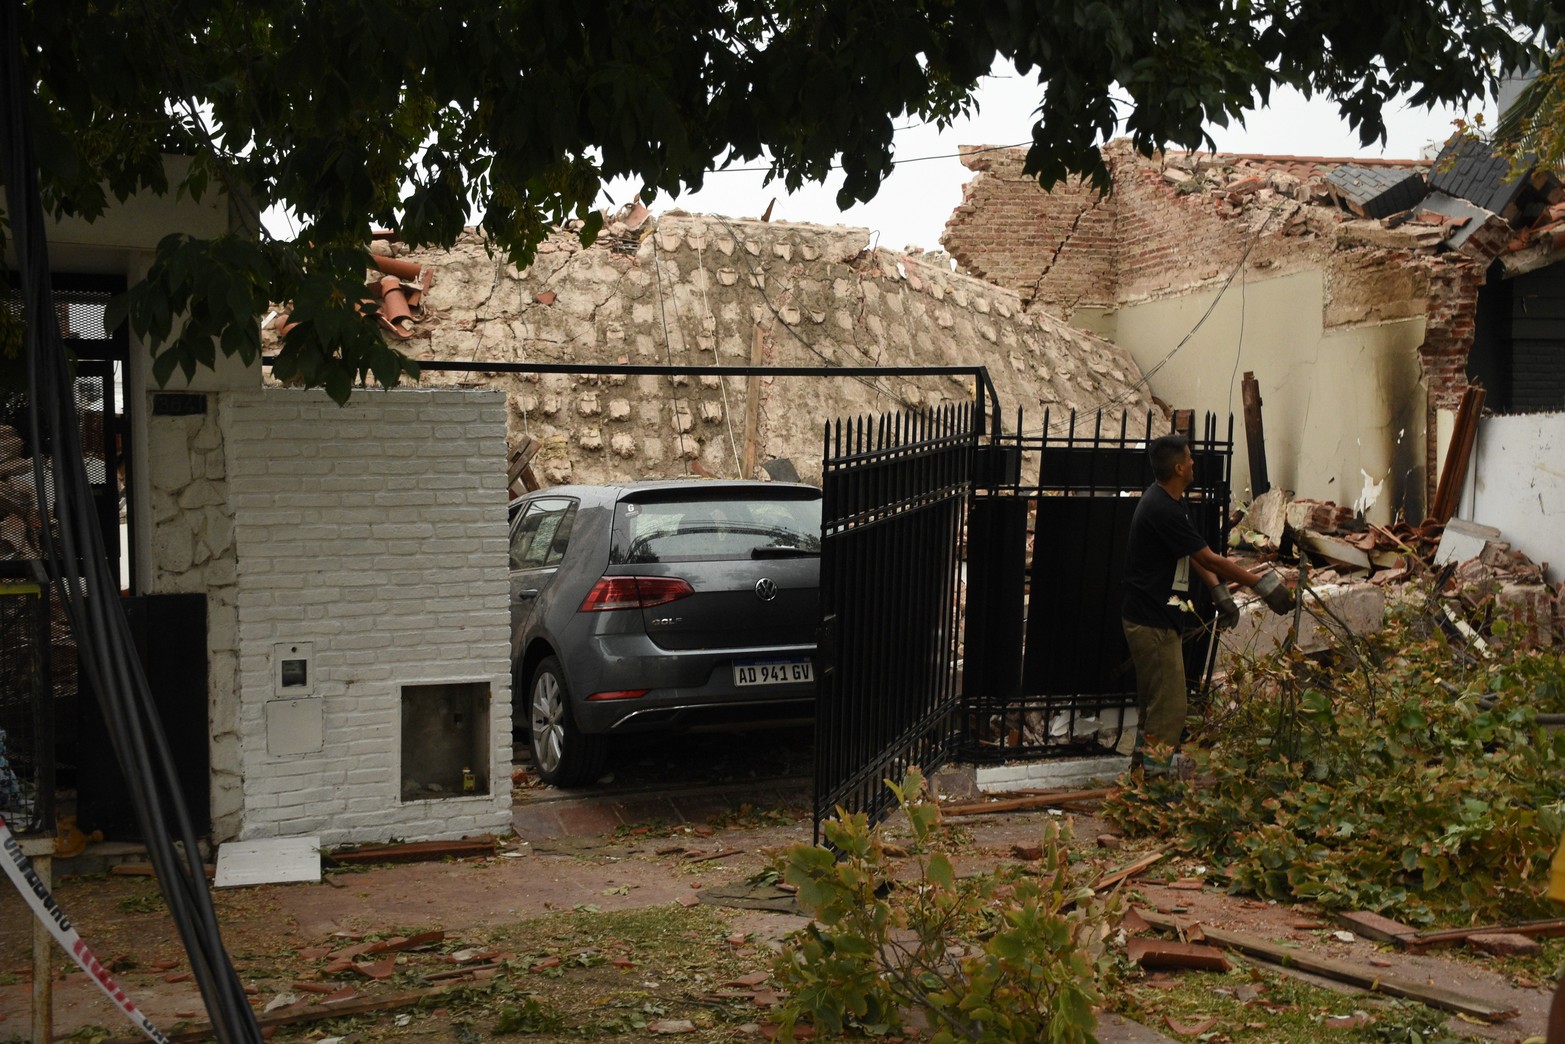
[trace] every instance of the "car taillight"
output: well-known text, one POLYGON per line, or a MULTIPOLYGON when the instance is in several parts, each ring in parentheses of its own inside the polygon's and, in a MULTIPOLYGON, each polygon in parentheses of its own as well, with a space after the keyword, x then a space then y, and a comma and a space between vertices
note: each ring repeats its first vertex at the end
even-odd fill
POLYGON ((625 609, 643 609, 667 603, 694 594, 689 582, 679 578, 624 576, 605 576, 600 579, 587 594, 579 610, 585 612, 625 609))

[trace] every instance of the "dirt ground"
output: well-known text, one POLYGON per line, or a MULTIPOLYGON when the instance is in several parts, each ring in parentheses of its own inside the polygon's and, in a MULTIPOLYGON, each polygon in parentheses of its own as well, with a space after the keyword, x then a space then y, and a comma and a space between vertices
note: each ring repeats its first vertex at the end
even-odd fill
MULTIPOLYGON (((540 833, 536 813, 560 796, 544 787, 519 791, 517 822, 532 822, 490 859, 377 867, 329 874, 326 882, 223 890, 215 899, 227 947, 258 1008, 308 1002, 333 989, 366 998, 417 984, 515 978, 519 998, 548 971, 603 979, 603 989, 631 982, 648 998, 642 1026, 627 1024, 619 1039, 643 1039, 675 993, 705 1002, 737 992, 711 980, 711 951, 721 950, 721 975, 763 974, 776 941, 805 922, 794 914, 697 902, 703 894, 738 893, 787 845, 809 840, 808 782, 798 776, 796 754, 783 752, 766 759, 751 781, 775 803, 692 819, 711 806, 693 798, 663 797, 669 816, 642 823, 600 817, 597 828, 540 833), (582 967, 550 968, 548 942, 527 935, 583 909, 596 913, 665 911, 676 934, 670 949, 639 954, 609 941, 583 951, 582 967), (396 976, 384 981, 322 971, 329 955, 356 941, 443 930, 440 946, 399 956, 396 976), (461 979, 452 954, 486 970, 461 979), (694 977, 679 972, 687 950, 694 977)), ((1531 981, 1509 965, 1456 952, 1411 956, 1361 940, 1339 941, 1328 918, 1309 909, 1240 899, 1217 891, 1168 888, 1173 879, 1199 876, 1199 867, 1168 859, 1128 885, 1148 905, 1205 923, 1360 963, 1516 1008, 1518 1017, 1495 1025, 1453 1024, 1459 1031, 1515 1043, 1542 1034, 1553 983, 1531 981)), ((126 992, 161 1028, 205 1018, 174 930, 149 878, 101 875, 57 881, 56 899, 126 992)), ((30 1040, 31 919, 16 893, 0 893, 0 1041, 30 1040)), ((58 1036, 97 1026, 77 1039, 132 1038, 130 1027, 62 954, 57 954, 53 1018, 58 1036)), ((1013 846, 1036 841, 1047 810, 962 818, 957 872, 980 872, 1014 857, 1013 846)), ((448 1003, 436 998, 413 1015, 385 1015, 332 1034, 348 1039, 490 1040, 461 1020, 459 994, 448 1003)), ((628 768, 598 795, 602 805, 658 798, 648 781, 678 788, 708 773, 716 753, 710 749, 680 775, 649 754, 644 769, 628 768)), ((1129 863, 1146 845, 1102 849, 1094 840, 1109 829, 1091 816, 1070 815, 1083 863, 1106 870, 1129 863)), ((720 1022, 685 1040, 759 1040, 763 1010, 750 1023, 720 1022)), ((1110 1019, 1100 1035, 1104 1041, 1151 1042, 1170 1039, 1153 1030, 1110 1019)), ((282 1035, 288 1039, 332 1038, 306 1024, 282 1035)), ((559 1039, 536 1027, 531 1039, 559 1039)), ((747 780, 723 784, 742 794, 747 780)), ((765 992, 753 982, 738 991, 765 992)))

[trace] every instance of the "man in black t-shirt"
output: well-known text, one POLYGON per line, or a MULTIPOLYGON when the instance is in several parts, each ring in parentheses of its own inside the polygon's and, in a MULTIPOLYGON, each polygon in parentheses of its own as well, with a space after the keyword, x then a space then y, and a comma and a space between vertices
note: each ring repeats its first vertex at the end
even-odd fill
MULTIPOLYGON (((1148 451, 1156 481, 1143 494, 1132 519, 1125 561, 1122 623, 1135 668, 1140 725, 1135 754, 1139 755, 1145 739, 1177 751, 1188 707, 1181 639, 1181 607, 1190 595, 1192 578, 1207 586, 1217 607, 1219 627, 1231 627, 1240 617, 1226 582, 1231 581, 1255 589, 1275 612, 1286 613, 1293 609, 1293 595, 1274 572, 1251 571, 1211 550, 1190 520, 1180 500, 1194 479, 1194 463, 1188 438, 1169 434, 1153 441, 1148 451)), ((1138 758, 1149 772, 1170 770, 1169 763, 1138 758)))

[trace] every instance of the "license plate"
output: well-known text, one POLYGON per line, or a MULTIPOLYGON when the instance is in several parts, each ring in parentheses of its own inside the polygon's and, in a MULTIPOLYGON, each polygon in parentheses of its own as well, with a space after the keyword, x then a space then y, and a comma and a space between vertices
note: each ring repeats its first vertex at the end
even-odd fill
POLYGON ((813 681, 813 668, 810 660, 781 660, 777 661, 737 661, 733 666, 735 684, 740 687, 749 686, 800 683, 813 681))

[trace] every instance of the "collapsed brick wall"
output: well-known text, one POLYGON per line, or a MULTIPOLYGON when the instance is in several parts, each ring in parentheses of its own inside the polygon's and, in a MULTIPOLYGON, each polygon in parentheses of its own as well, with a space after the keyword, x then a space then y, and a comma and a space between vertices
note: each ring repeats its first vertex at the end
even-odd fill
POLYGON ((1256 176, 1244 177, 1222 193, 1206 193, 1193 187, 1198 180, 1179 171, 1172 178, 1156 166, 1135 162, 1127 152, 1116 168, 1126 172, 1116 179, 1120 218, 1119 302, 1167 296, 1224 281, 1243 261, 1248 271, 1270 277, 1301 269, 1327 253, 1317 239, 1314 225, 1288 220, 1300 207, 1256 176))
POLYGON ((961 162, 979 175, 963 186, 963 201, 949 218, 940 242, 965 272, 1016 292, 1027 309, 1043 308, 1068 319, 1079 306, 1112 306, 1116 291, 1116 207, 1112 198, 1105 198, 1080 178, 1071 178, 1045 194, 1034 177, 1023 172, 1025 149, 964 148, 961 162))

